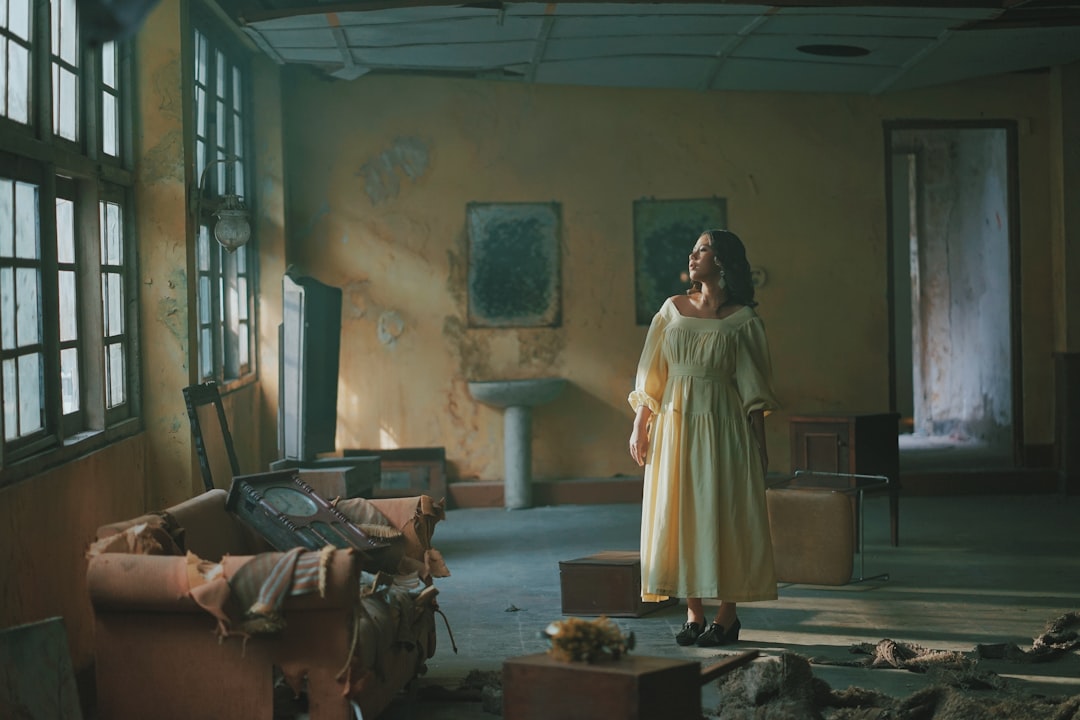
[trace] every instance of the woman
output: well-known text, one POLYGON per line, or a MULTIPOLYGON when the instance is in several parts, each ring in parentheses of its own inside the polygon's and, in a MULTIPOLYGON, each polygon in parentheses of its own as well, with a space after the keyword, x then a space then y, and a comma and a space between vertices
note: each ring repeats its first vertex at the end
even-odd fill
POLYGON ((725 230, 708 230, 699 237, 689 257, 689 277, 693 285, 686 295, 668 298, 651 323, 629 401, 636 414, 629 445, 632 458, 645 469, 641 540, 642 599, 655 602, 671 597, 687 597, 687 621, 676 637, 677 644, 710 647, 737 641, 741 625, 736 612, 736 602, 776 599, 777 592, 763 481, 768 464, 764 428, 764 412, 778 406, 771 388, 771 367, 763 323, 754 310, 754 290, 744 247, 737 235, 725 230), (722 600, 713 621, 706 627, 702 597, 722 600))

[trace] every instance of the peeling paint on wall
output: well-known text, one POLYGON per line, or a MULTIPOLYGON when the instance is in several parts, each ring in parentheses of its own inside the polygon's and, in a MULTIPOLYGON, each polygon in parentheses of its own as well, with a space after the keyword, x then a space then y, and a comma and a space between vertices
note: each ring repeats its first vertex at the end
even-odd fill
POLYGON ((184 166, 181 160, 183 156, 182 149, 182 135, 180 131, 170 131, 153 147, 147 150, 143 158, 139 173, 140 181, 147 184, 155 184, 165 182, 185 182, 184 166))
POLYGON ((541 368, 546 371, 552 370, 557 363, 566 343, 565 334, 559 332, 518 330, 517 335, 519 346, 519 365, 524 366, 533 366, 541 368))
POLYGON ((426 143, 415 137, 395 138, 391 147, 361 166, 356 175, 363 178, 365 191, 372 203, 376 205, 399 195, 401 187, 401 175, 415 183, 427 171, 429 164, 429 152, 426 143))
POLYGON ((343 287, 343 319, 359 319, 366 316, 369 303, 367 296, 367 290, 370 282, 367 279, 351 281, 343 287))
POLYGON ((491 354, 486 340, 477 335, 469 333, 465 323, 462 319, 454 316, 447 316, 444 321, 443 334, 451 351, 457 351, 459 368, 458 376, 467 379, 487 379, 493 377, 493 371, 490 362, 491 354))
POLYGON ((404 322, 400 314, 393 310, 389 310, 382 313, 378 319, 377 334, 380 343, 388 347, 393 348, 396 344, 398 338, 404 330, 404 322))

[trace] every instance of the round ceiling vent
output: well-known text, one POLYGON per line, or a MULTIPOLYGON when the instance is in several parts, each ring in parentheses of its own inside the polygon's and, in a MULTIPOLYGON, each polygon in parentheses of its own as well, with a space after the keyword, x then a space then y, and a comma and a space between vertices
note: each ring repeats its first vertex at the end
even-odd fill
POLYGON ((810 44, 796 47, 798 51, 807 54, 830 57, 857 57, 867 55, 871 52, 867 49, 859 46, 842 44, 810 44))

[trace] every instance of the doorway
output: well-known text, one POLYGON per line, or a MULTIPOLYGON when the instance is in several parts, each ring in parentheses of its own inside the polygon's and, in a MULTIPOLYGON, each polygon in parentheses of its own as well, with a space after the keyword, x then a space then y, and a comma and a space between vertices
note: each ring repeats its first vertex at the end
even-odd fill
POLYGON ((1017 206, 1015 172, 1015 128, 1012 124, 894 123, 886 125, 891 323, 891 402, 902 418, 899 442, 901 471, 927 471, 1010 467, 1016 465, 1022 443, 1019 359, 1017 206))

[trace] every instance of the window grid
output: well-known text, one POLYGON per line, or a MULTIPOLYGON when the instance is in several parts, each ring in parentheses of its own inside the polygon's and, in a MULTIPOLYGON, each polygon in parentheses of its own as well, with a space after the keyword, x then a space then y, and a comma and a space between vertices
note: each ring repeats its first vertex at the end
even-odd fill
MULTIPOLYGON (((250 245, 229 253, 213 239, 214 218, 210 209, 204 207, 199 222, 196 241, 198 335, 198 363, 200 379, 226 383, 254 372, 252 358, 254 324, 252 320, 255 287, 252 271, 254 255, 250 245)), ((206 198, 218 198, 227 193, 247 197, 246 139, 250 134, 247 121, 245 68, 237 60, 238 52, 224 44, 216 44, 213 36, 197 28, 194 33, 195 165, 206 198)))
POLYGON ((122 138, 131 110, 126 88, 133 61, 127 41, 89 49, 79 36, 79 0, 0 0, 0 120, 5 130, 0 139, 0 487, 137 431, 138 404, 137 311, 132 290, 136 282, 129 210, 134 179, 122 138), (21 139, 23 135, 35 141, 33 148, 21 139))
POLYGON ((31 86, 32 14, 32 0, 0 0, 0 114, 18 123, 29 124, 31 116, 31 86))
POLYGON ((125 274, 123 224, 123 206, 117 201, 102 201, 99 205, 99 224, 101 240, 101 260, 103 327, 106 408, 110 410, 123 405, 127 398, 126 346, 127 342, 124 283, 125 274))
POLYGON ((75 0, 52 0, 51 5, 52 125, 53 133, 57 136, 73 142, 79 141, 79 89, 82 80, 78 62, 79 58, 78 26, 76 14, 75 0))
POLYGON ((5 442, 33 439, 45 431, 44 354, 41 303, 41 282, 42 264, 38 212, 39 188, 36 184, 0 177, 0 373, 2 377, 3 411, 2 416, 5 442))

